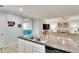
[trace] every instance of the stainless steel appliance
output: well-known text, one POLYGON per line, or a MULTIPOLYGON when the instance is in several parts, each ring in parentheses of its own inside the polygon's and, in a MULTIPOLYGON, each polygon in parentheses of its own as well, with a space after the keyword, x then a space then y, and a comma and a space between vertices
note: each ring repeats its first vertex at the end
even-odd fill
POLYGON ((48 53, 70 53, 70 52, 62 50, 55 48, 47 46, 45 46, 45 52, 48 53))

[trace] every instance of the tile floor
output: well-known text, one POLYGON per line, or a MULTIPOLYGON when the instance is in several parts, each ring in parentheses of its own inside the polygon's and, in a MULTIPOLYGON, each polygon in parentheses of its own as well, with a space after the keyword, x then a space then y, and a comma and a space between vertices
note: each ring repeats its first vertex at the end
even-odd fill
POLYGON ((18 53, 18 44, 14 44, 14 45, 4 48, 0 48, 0 53, 18 53))

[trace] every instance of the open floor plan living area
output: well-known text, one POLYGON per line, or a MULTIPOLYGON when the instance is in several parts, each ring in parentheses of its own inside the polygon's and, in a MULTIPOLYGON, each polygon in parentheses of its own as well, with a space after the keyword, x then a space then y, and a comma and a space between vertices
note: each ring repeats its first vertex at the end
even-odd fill
POLYGON ((79 5, 0 5, 0 53, 79 53, 79 5))

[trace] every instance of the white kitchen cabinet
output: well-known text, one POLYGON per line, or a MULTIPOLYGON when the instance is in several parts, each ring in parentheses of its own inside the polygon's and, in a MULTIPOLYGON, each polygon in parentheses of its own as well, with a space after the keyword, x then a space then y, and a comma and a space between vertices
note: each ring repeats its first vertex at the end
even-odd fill
POLYGON ((33 52, 34 53, 45 53, 45 45, 43 45, 36 43, 32 42, 33 52))
POLYGON ((35 47, 33 47, 33 53, 45 53, 45 49, 41 50, 43 49, 39 49, 35 47))
POLYGON ((19 39, 20 43, 19 41, 19 50, 20 52, 29 53, 45 53, 45 45, 43 45, 36 43, 25 40, 21 39, 19 39))
POLYGON ((19 39, 19 51, 20 53, 24 53, 24 48, 25 50, 24 45, 25 47, 24 40, 23 39, 19 39))
POLYGON ((45 45, 43 45, 36 43, 28 41, 25 41, 25 53, 45 53, 45 45))
POLYGON ((25 41, 25 46, 24 44, 25 49, 24 52, 27 53, 32 53, 32 46, 29 41, 25 41))

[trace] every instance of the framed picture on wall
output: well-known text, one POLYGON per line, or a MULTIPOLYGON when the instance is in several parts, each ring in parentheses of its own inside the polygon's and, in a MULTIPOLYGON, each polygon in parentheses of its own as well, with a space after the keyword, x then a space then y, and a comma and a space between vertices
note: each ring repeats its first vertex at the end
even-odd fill
POLYGON ((15 24, 15 22, 13 21, 9 21, 7 22, 9 27, 13 27, 15 24))
POLYGON ((18 28, 21 28, 23 26, 20 24, 18 24, 18 28))

